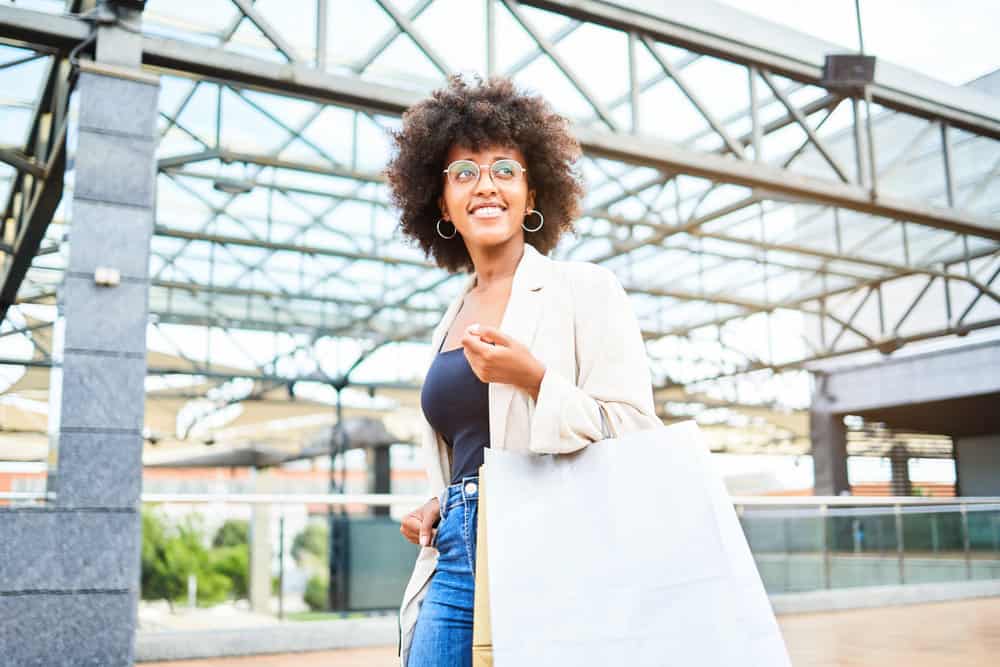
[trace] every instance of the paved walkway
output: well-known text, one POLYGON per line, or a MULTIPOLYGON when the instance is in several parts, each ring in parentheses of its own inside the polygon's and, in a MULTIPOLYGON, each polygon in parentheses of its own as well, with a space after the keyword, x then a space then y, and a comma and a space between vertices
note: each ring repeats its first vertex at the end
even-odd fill
MULTIPOLYGON (((883 667, 887 665, 905 665, 909 667, 993 667, 1000 652, 1000 598, 984 599, 875 609, 796 615, 778 617, 795 667, 883 667)), ((396 667, 395 647, 309 653, 151 663, 141 663, 145 667, 396 667)))

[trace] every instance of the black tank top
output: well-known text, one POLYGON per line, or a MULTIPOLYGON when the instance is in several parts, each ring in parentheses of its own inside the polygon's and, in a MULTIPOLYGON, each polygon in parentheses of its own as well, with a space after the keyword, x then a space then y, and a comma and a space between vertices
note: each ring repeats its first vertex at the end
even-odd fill
POLYGON ((488 384, 479 380, 472 370, 462 348, 458 348, 437 354, 426 376, 421 393, 421 406, 426 419, 452 449, 451 484, 459 483, 465 476, 478 475, 479 467, 484 463, 484 448, 489 446, 489 411, 488 384))

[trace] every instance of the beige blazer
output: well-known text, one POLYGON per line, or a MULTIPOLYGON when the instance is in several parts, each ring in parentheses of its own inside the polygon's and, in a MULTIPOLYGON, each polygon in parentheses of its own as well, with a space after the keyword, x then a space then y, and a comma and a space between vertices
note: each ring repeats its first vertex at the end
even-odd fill
MULTIPOLYGON (((605 268, 589 263, 553 261, 527 244, 514 276, 511 294, 499 329, 527 346, 547 368, 536 401, 511 385, 491 383, 489 389, 490 448, 549 454, 569 453, 602 439, 602 406, 614 435, 663 425, 655 415, 650 375, 642 337, 628 298, 615 276, 605 268)), ((421 603, 436 565, 438 553, 432 546, 420 551, 400 608, 400 659, 405 667, 421 603)), ((432 494, 439 494, 450 480, 450 455, 447 445, 429 424, 425 424, 421 442, 432 494)), ((476 280, 474 275, 446 312, 432 336, 432 354, 436 354, 457 313, 463 299, 476 280)))

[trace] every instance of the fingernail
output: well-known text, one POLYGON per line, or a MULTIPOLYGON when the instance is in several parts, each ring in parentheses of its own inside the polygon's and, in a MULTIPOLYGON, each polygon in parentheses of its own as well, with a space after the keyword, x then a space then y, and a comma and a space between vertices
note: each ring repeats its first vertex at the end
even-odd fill
POLYGON ((468 326, 467 331, 471 333, 478 334, 480 331, 480 325, 477 323, 475 323, 468 326))
POLYGON ((423 534, 421 535, 420 536, 420 543, 422 547, 426 547, 428 542, 428 540, 427 535, 423 534))

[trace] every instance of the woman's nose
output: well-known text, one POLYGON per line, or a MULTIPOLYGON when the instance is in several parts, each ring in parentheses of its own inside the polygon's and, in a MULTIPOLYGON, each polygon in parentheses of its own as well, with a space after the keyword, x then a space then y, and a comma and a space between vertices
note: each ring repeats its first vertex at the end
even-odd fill
POLYGON ((476 184, 475 189, 476 194, 489 193, 496 192, 496 185, 493 180, 491 169, 482 169, 482 166, 480 169, 480 176, 476 184))

